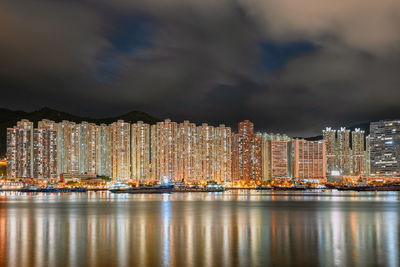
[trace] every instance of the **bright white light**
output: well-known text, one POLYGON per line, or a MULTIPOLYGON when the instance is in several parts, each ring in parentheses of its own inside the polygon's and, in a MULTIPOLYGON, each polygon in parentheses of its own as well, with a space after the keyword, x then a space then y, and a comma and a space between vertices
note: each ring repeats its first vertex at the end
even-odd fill
POLYGON ((340 176, 340 172, 337 170, 332 170, 331 173, 332 176, 340 176))

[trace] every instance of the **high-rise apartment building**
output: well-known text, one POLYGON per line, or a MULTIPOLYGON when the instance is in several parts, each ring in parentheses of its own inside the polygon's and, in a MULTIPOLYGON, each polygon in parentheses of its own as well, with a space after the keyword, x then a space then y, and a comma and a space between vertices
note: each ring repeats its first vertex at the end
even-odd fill
POLYGON ((198 127, 198 146, 199 152, 198 156, 199 162, 199 175, 200 175, 199 179, 204 182, 211 180, 214 180, 215 174, 216 173, 215 164, 216 157, 215 150, 216 145, 215 140, 215 128, 204 123, 198 127))
POLYGON ((177 141, 178 127, 176 122, 172 122, 168 118, 164 121, 151 126, 151 162, 152 180, 161 180, 165 178, 174 181, 179 181, 178 172, 178 164, 177 141))
POLYGON ((252 122, 246 120, 239 123, 239 130, 238 134, 234 134, 232 138, 232 178, 235 180, 262 180, 262 153, 261 149, 262 145, 262 138, 254 133, 254 126, 252 122))
POLYGON ((326 179, 326 155, 325 140, 315 141, 308 141, 301 139, 295 139, 293 142, 293 178, 298 181, 302 181, 310 179, 326 179))
POLYGON ((289 167, 290 169, 289 161, 290 163, 289 156, 290 158, 289 147, 290 143, 287 141, 276 140, 272 140, 271 143, 271 177, 272 179, 279 178, 283 178, 290 177, 290 172, 289 167))
POLYGON ((139 121, 131 125, 132 132, 131 133, 131 161, 132 171, 131 175, 134 180, 140 181, 151 180, 150 167, 150 125, 146 124, 141 121, 139 121))
POLYGON ((335 130, 330 127, 328 127, 323 130, 323 140, 325 141, 326 145, 326 158, 327 164, 326 162, 327 171, 327 175, 330 176, 334 174, 338 171, 337 162, 336 140, 336 130, 335 130))
POLYGON ((370 135, 367 135, 365 139, 365 149, 364 154, 363 175, 368 176, 370 176, 371 172, 371 168, 370 151, 370 146, 371 148, 370 141, 370 135))
POLYGON ((96 174, 97 149, 97 138, 99 129, 96 124, 85 122, 81 122, 83 123, 78 124, 79 130, 79 173, 84 174, 96 174))
POLYGON ((352 142, 351 169, 352 175, 355 176, 361 175, 365 173, 364 168, 365 170, 365 163, 364 156, 365 158, 364 139, 364 131, 363 131, 358 128, 357 128, 351 133, 352 137, 352 142))
POLYGON ((111 151, 112 171, 111 175, 112 175, 113 180, 127 179, 131 179, 131 162, 130 158, 131 154, 130 147, 131 149, 131 129, 130 124, 123 121, 123 120, 119 120, 111 124, 112 142, 111 151))
POLYGON ((110 177, 111 177, 111 156, 112 138, 111 127, 105 124, 101 124, 98 128, 97 142, 96 165, 96 173, 101 176, 110 177))
POLYGON ((7 128, 7 176, 12 179, 25 178, 29 178, 33 177, 33 123, 27 120, 22 120, 16 123, 18 124, 12 128, 7 128))
POLYGON ((59 175, 64 174, 80 174, 80 150, 81 140, 80 142, 81 134, 80 125, 69 121, 64 120, 58 124, 58 148, 57 152, 58 166, 58 171, 57 171, 59 175))
POLYGON ((343 127, 337 131, 336 149, 337 155, 337 162, 338 169, 342 171, 340 172, 344 175, 350 175, 351 173, 351 160, 350 139, 350 130, 347 129, 343 127))
POLYGON ((262 139, 262 176, 264 181, 270 181, 274 179, 281 178, 287 178, 291 177, 291 167, 290 154, 291 146, 290 148, 291 138, 285 135, 276 134, 269 134, 265 133, 259 135, 262 139))
POLYGON ((178 175, 177 180, 182 180, 186 182, 191 182, 198 181, 200 176, 199 171, 199 162, 200 158, 198 142, 198 135, 197 128, 196 124, 192 123, 188 121, 184 121, 178 125, 177 138, 177 153, 178 175))
POLYGON ((54 121, 44 120, 39 122, 38 123, 38 128, 33 129, 33 177, 35 178, 46 179, 57 178, 57 125, 54 121))
POLYGON ((215 128, 215 148, 216 152, 215 159, 215 174, 214 179, 218 182, 232 182, 232 155, 231 151, 232 147, 232 135, 231 128, 224 125, 218 125, 220 126, 215 128))
POLYGON ((374 122, 370 124, 370 137, 369 141, 371 171, 371 175, 376 176, 400 176, 400 120, 394 120, 392 121, 384 121, 374 122))

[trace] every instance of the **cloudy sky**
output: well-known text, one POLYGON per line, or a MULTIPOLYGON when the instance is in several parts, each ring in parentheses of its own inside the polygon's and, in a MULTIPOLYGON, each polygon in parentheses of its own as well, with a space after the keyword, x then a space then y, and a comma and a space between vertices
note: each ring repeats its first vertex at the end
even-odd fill
POLYGON ((180 121, 186 119, 196 122, 224 123, 233 127, 239 120, 248 119, 254 121, 257 130, 303 136, 318 134, 324 126, 350 125, 359 122, 389 118, 400 118, 400 0, 350 0, 342 1, 320 0, 148 0, 57 0, 3 0, 0 6, 0 107, 30 111, 46 106, 81 115, 89 115, 94 117, 111 116, 134 110, 141 110, 156 116, 180 121))

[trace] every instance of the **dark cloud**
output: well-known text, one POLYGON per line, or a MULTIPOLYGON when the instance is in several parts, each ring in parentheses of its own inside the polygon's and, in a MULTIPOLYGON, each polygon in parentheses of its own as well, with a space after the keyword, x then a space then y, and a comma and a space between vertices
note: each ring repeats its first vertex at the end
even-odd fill
POLYGON ((0 11, 0 87, 3 93, 0 102, 1 106, 30 110, 46 105, 72 112, 95 116, 113 115, 132 110, 143 110, 158 116, 179 120, 188 119, 198 122, 223 123, 234 126, 238 120, 248 118, 254 121, 258 129, 300 135, 318 134, 322 127, 396 116, 400 115, 399 104, 400 34, 398 30, 400 23, 400 4, 393 0, 372 1, 352 0, 344 2, 305 0, 295 2, 287 0, 278 1, 244 0, 231 1, 191 0, 187 1, 167 0, 130 1, 126 0, 104 1, 17 1, 5 0, 0 11))

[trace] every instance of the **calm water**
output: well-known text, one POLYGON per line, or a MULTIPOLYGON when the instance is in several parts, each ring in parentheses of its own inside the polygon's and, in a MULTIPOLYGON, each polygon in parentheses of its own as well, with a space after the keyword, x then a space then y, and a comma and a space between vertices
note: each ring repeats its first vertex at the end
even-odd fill
POLYGON ((400 196, 397 192, 363 193, 343 192, 314 194, 306 193, 280 193, 239 191, 220 193, 176 193, 169 195, 115 195, 104 192, 93 193, 39 194, 0 193, 0 266, 192 266, 399 266, 399 242, 400 196))

